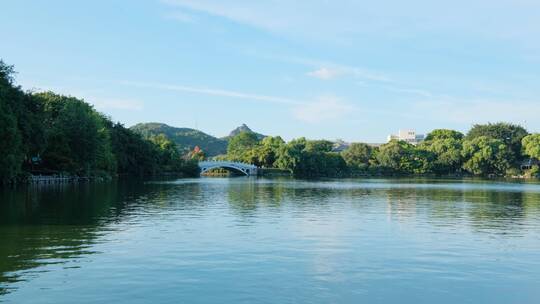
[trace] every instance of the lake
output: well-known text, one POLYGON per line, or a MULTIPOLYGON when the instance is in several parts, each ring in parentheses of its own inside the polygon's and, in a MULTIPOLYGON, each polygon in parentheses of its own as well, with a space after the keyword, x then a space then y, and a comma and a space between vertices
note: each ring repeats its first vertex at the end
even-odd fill
POLYGON ((540 303, 540 184, 473 180, 371 179, 308 181, 289 179, 208 178, 147 182, 125 182, 38 187, 0 192, 0 302, 12 303, 342 303, 540 303))

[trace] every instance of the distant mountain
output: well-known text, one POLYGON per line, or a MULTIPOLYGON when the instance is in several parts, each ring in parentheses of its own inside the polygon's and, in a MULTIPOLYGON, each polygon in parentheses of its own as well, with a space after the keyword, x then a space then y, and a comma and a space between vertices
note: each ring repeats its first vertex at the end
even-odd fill
POLYGON ((188 151, 193 150, 194 146, 199 146, 207 156, 214 156, 227 153, 228 139, 244 131, 251 132, 255 134, 260 141, 267 136, 252 131, 247 125, 243 124, 231 131, 228 136, 221 138, 217 138, 201 131, 189 128, 181 128, 173 127, 163 123, 140 123, 129 128, 145 137, 162 134, 166 136, 172 141, 181 149, 188 151))
POLYGON ((227 150, 227 141, 207 134, 201 131, 189 128, 177 128, 161 123, 141 123, 129 128, 132 130, 140 134, 145 137, 150 137, 148 136, 163 134, 176 144, 181 149, 188 150, 192 150, 195 146, 199 146, 207 156, 215 156, 221 154, 225 154, 227 150))
POLYGON ((350 145, 351 144, 340 139, 336 139, 338 140, 333 141, 333 147, 332 151, 335 152, 341 152, 347 149, 350 145))
POLYGON ((258 133, 257 133, 251 130, 246 124, 242 124, 242 125, 236 128, 230 132, 228 136, 227 136, 222 139, 228 140, 228 139, 237 135, 242 132, 247 132, 254 133, 260 141, 261 140, 268 136, 258 133))

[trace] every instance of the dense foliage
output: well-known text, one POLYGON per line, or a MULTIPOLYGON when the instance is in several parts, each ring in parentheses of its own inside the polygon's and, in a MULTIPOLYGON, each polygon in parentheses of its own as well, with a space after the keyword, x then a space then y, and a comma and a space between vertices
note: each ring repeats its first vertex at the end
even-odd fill
POLYGON ((428 134, 425 140, 418 147, 419 150, 423 150, 432 157, 429 166, 429 171, 439 174, 449 174, 459 172, 461 168, 463 160, 461 153, 463 142, 463 134, 457 131, 442 129, 437 129, 428 134))
POLYGON ((472 173, 478 175, 485 175, 489 174, 502 175, 510 168, 510 160, 513 156, 511 152, 503 141, 485 136, 481 136, 464 142, 463 146, 462 155, 466 161, 463 163, 463 168, 472 173))
POLYGON ((373 152, 373 148, 368 145, 364 143, 353 143, 347 148, 349 149, 344 150, 341 154, 346 163, 352 170, 361 172, 368 169, 373 152))
POLYGON ((163 136, 148 140, 144 139, 139 135, 119 124, 115 124, 84 101, 70 96, 59 95, 51 92, 39 93, 26 93, 13 83, 13 68, 0 61, 0 149, 2 156, 0 160, 0 183, 9 183, 28 174, 63 174, 83 176, 110 176, 118 174, 126 174, 139 176, 162 173, 179 173, 187 175, 194 175, 198 173, 198 167, 195 161, 186 160, 173 143, 163 136))
POLYGON ((498 140, 505 144, 509 154, 507 155, 508 159, 507 160, 511 163, 522 160, 522 139, 529 134, 523 127, 516 125, 502 122, 500 123, 490 123, 486 125, 474 125, 467 135, 467 139, 471 140, 483 136, 498 140))
MULTIPOLYGON (((459 175, 502 176, 523 174, 520 160, 525 158, 540 159, 540 134, 523 135, 523 128, 510 124, 500 123, 486 125, 476 125, 467 137, 458 131, 443 129, 434 130, 426 136, 426 140, 417 145, 395 140, 380 146, 372 146, 362 143, 351 143, 347 149, 339 153, 332 151, 335 146, 332 142, 321 140, 315 141, 299 138, 286 143, 280 137, 267 137, 260 141, 252 132, 240 132, 229 140, 228 153, 225 158, 230 160, 251 163, 261 167, 273 167, 287 170, 300 177, 342 176, 359 175, 459 175), (504 137, 511 133, 519 137, 521 142, 519 146, 523 151, 517 154, 509 145, 517 145, 514 140, 504 137)), ((534 166, 528 173, 537 174, 538 168, 534 166)))
POLYGON ((527 136, 522 139, 522 143, 524 150, 524 154, 529 156, 533 158, 540 159, 540 134, 532 134, 527 136))
POLYGON ((331 152, 333 143, 328 141, 321 140, 317 141, 312 141, 301 138, 292 141, 281 147, 278 152, 278 157, 276 161, 277 167, 281 169, 285 169, 291 171, 295 176, 306 177, 333 176, 342 176, 346 174, 347 170, 347 166, 344 160, 339 153, 331 152))

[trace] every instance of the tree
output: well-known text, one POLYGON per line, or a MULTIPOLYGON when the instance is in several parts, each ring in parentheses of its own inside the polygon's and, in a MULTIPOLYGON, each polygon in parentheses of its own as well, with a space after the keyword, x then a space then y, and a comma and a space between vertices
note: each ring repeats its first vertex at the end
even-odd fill
POLYGON ((22 136, 18 126, 19 117, 16 110, 24 96, 23 92, 19 88, 14 86, 13 81, 14 70, 12 66, 8 66, 4 62, 0 60, 0 149, 1 153, 0 162, 0 183, 6 183, 13 182, 16 177, 21 171, 21 165, 24 158, 24 149, 22 145, 22 136))
POLYGON ((409 173, 411 170, 413 174, 426 174, 433 173, 433 166, 436 156, 432 151, 426 150, 421 149, 415 146, 412 151, 412 159, 410 168, 409 169, 409 173))
POLYGON ((439 139, 450 139, 459 140, 463 139, 464 135, 460 132, 454 130, 446 129, 435 129, 426 136, 425 141, 430 141, 439 139))
POLYGON ((489 138, 496 139, 504 143, 511 153, 507 156, 510 163, 514 163, 521 159, 522 141, 523 138, 528 135, 528 131, 519 125, 508 123, 500 122, 498 123, 490 123, 486 125, 474 125, 472 129, 468 133, 466 138, 469 140, 484 136, 489 138))
POLYGON ((122 175, 139 176, 139 177, 153 175, 158 172, 158 154, 155 145, 151 142, 142 138, 140 135, 126 128, 120 123, 115 124, 110 126, 111 140, 111 144, 113 152, 117 161, 117 172, 122 175))
POLYGON ((252 132, 242 131, 230 139, 228 144, 227 151, 227 156, 229 160, 234 161, 242 161, 246 159, 245 154, 256 146, 259 142, 256 134, 252 132))
POLYGON ((107 117, 102 114, 98 112, 94 112, 93 116, 96 121, 96 123, 99 127, 98 130, 98 145, 96 151, 96 157, 95 168, 103 173, 109 174, 113 174, 117 172, 117 161, 112 149, 112 146, 110 130, 112 123, 107 117))
POLYGON ((163 172, 176 172, 181 171, 182 166, 183 162, 182 158, 176 146, 173 142, 169 140, 167 136, 163 134, 152 136, 148 139, 155 145, 159 168, 159 170, 163 172))
POLYGON ((505 143, 501 140, 492 138, 485 136, 481 136, 473 139, 465 140, 463 144, 462 156, 464 157, 465 161, 462 168, 476 175, 487 175, 491 174, 502 175, 510 168, 510 164, 509 160, 512 156, 512 152, 507 147, 505 143))
POLYGON ((198 160, 194 158, 188 159, 180 152, 175 144, 165 134, 151 135, 145 139, 139 134, 118 123, 111 126, 111 134, 112 148, 118 164, 118 173, 133 176, 147 176, 166 173, 169 174, 182 174, 186 176, 197 176, 199 173, 198 160))
POLYGON ((340 176, 347 172, 347 167, 345 162, 339 153, 331 152, 332 147, 332 143, 328 141, 309 141, 304 138, 299 138, 292 141, 285 145, 283 145, 279 151, 276 164, 279 168, 288 170, 298 177, 307 177, 340 176))
POLYGON ((34 169, 46 172, 63 172, 87 176, 97 175, 106 176, 117 173, 135 175, 148 175, 162 172, 181 173, 192 176, 198 174, 199 169, 196 161, 186 160, 173 143, 167 137, 157 136, 151 140, 144 139, 139 135, 119 124, 113 124, 109 118, 98 112, 89 104, 83 100, 50 92, 38 93, 24 92, 14 84, 13 67, 7 65, 0 60, 0 150, 2 154, 0 161, 0 183, 13 182, 20 173, 33 173, 34 169), (41 158, 42 162, 38 164, 33 163, 41 158))
POLYGON ((201 150, 198 146, 194 146, 196 147, 191 151, 188 154, 188 158, 194 160, 198 161, 202 161, 206 159, 206 155, 202 149, 201 150))
MULTIPOLYGON (((540 159, 540 133, 535 133, 537 134, 532 134, 527 136, 523 138, 522 143, 525 154, 532 158, 540 159)), ((534 165, 529 171, 528 174, 533 177, 540 177, 540 168, 538 165, 534 165)))
POLYGON ((320 152, 331 152, 333 148, 333 144, 331 141, 325 140, 311 140, 306 142, 306 144, 305 148, 307 151, 320 152))
POLYGON ((294 173, 300 165, 303 150, 305 149, 307 140, 304 138, 299 138, 291 141, 285 145, 284 145, 278 150, 277 159, 275 163, 278 168, 288 170, 294 173))
POLYGON ((367 169, 369 165, 369 161, 372 155, 372 148, 368 145, 364 143, 352 143, 348 148, 341 153, 341 154, 347 165, 347 166, 353 170, 358 170, 362 171, 367 169))
POLYGON ((267 136, 261 141, 261 145, 257 152, 258 152, 258 162, 261 166, 269 168, 274 167, 278 156, 279 151, 285 144, 284 140, 280 137, 267 136))
POLYGON ((432 171, 439 174, 449 174, 454 173, 460 169, 462 165, 462 158, 461 154, 463 134, 457 131, 442 129, 432 131, 418 147, 418 149, 427 151, 433 154, 434 158, 430 165, 432 171))
POLYGON ((102 115, 94 110, 92 106, 81 100, 74 97, 60 95, 50 92, 34 94, 33 98, 43 105, 45 121, 43 126, 46 130, 47 146, 44 152, 43 159, 46 166, 51 169, 88 176, 97 171, 115 172, 116 168, 115 160, 111 149, 109 129, 107 127, 107 119, 102 115))
POLYGON ((524 151, 524 153, 530 157, 538 159, 540 159, 540 133, 535 133, 537 134, 532 134, 527 136, 522 139, 522 144, 524 151))
POLYGON ((430 172, 430 163, 434 157, 429 151, 417 149, 412 145, 403 141, 392 140, 388 143, 380 147, 376 155, 376 159, 379 166, 384 170, 396 173, 405 174, 413 174, 411 173, 424 174, 430 172))
POLYGON ((16 119, 9 110, 0 96, 0 150, 2 154, 0 158, 0 184, 12 182, 16 176, 20 171, 21 164, 23 156, 20 150, 20 136, 16 127, 16 119))

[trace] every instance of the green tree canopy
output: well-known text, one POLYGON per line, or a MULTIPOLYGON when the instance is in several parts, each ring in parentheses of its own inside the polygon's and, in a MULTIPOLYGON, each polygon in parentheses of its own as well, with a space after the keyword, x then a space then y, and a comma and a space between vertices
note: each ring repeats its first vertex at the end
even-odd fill
POLYGON ((109 118, 98 112, 90 105, 83 100, 50 92, 32 94, 24 92, 14 84, 14 69, 0 60, 0 150, 2 154, 0 161, 0 183, 12 182, 22 173, 56 173, 63 172, 88 176, 98 175, 104 176, 116 174, 147 175, 163 172, 184 173, 188 175, 197 175, 198 169, 196 161, 185 160, 175 145, 166 138, 157 137, 152 141, 144 139, 139 135, 119 124, 113 124, 109 118))
POLYGON ((342 156, 346 163, 351 169, 356 170, 366 170, 369 165, 369 161, 372 155, 372 147, 364 143, 352 143, 348 148, 341 153, 342 156))
POLYGON ((256 146, 258 145, 259 141, 256 134, 252 132, 243 131, 232 137, 229 141, 227 149, 227 156, 229 160, 236 161, 244 161, 246 158, 246 153, 247 153, 256 146))
POLYGON ((376 157, 377 162, 381 169, 395 173, 406 174, 411 174, 413 173, 422 174, 430 172, 430 164, 434 157, 429 151, 417 149, 415 146, 403 141, 392 140, 388 143, 379 147, 376 157))
POLYGON ((275 163, 278 168, 288 170, 294 173, 300 165, 302 154, 305 148, 307 143, 306 139, 302 137, 291 141, 284 145, 278 150, 277 159, 275 163))
POLYGON ((347 167, 345 162, 339 153, 331 152, 332 147, 332 143, 328 141, 310 141, 303 138, 293 140, 280 148, 278 158, 275 163, 279 168, 291 171, 295 176, 302 177, 340 176, 347 172, 347 167))
POLYGON ((0 158, 0 184, 12 182, 16 176, 20 171, 20 169, 23 158, 20 145, 21 140, 20 135, 17 129, 17 124, 16 117, 11 112, 1 96, 4 89, 0 87, 0 150, 3 154, 0 158))
POLYGON ((259 166, 269 168, 273 167, 278 157, 279 151, 285 144, 282 138, 278 136, 276 137, 268 136, 263 139, 260 144, 254 150, 256 159, 254 163, 259 166))
POLYGON ((440 174, 450 174, 454 173, 460 169, 462 165, 462 156, 461 154, 463 134, 456 131, 440 129, 432 132, 426 137, 426 140, 421 143, 417 148, 431 153, 434 157, 433 161, 430 162, 430 167, 433 172, 440 174))
POLYGON ((0 184, 13 182, 19 173, 21 173, 21 166, 25 157, 26 145, 23 144, 26 137, 21 130, 21 123, 25 120, 22 116, 24 107, 27 103, 27 98, 20 88, 14 85, 14 72, 13 67, 6 64, 0 60, 0 149, 1 153, 0 162, 0 184))
POLYGON ((512 154, 507 156, 510 163, 514 163, 521 158, 522 139, 529 134, 523 127, 515 124, 500 122, 498 123, 491 123, 483 125, 474 125, 472 129, 468 133, 466 138, 470 140, 476 138, 484 136, 502 141, 512 154))
POLYGON ((464 169, 476 175, 486 175, 490 174, 503 175, 510 167, 509 159, 511 159, 512 153, 507 147, 505 143, 501 140, 492 138, 485 136, 481 136, 472 139, 464 140, 462 154, 465 160, 463 167, 464 169))
POLYGON ((537 134, 532 134, 527 136, 523 138, 522 143, 524 151, 525 154, 533 158, 540 159, 540 133, 535 133, 537 134))
POLYGON ((158 156, 156 152, 156 148, 152 142, 143 139, 142 136, 126 128, 122 124, 118 123, 111 126, 110 130, 111 134, 112 149, 117 161, 117 172, 122 175, 141 176, 153 175, 157 173, 159 168, 158 161, 158 156))
POLYGON ((442 139, 450 139, 459 140, 463 139, 464 135, 460 132, 454 130, 446 129, 436 129, 431 132, 426 136, 425 141, 439 140, 442 139))
POLYGON ((88 175, 91 170, 102 170, 114 173, 115 165, 110 144, 110 136, 106 119, 91 106, 82 100, 73 97, 60 95, 50 92, 33 94, 33 98, 40 101, 44 108, 45 116, 44 127, 47 131, 46 133, 48 145, 44 152, 43 158, 50 168, 66 172, 88 175))
POLYGON ((325 140, 311 140, 306 142, 306 147, 304 148, 308 151, 319 152, 331 152, 333 148, 333 144, 331 141, 325 140))

